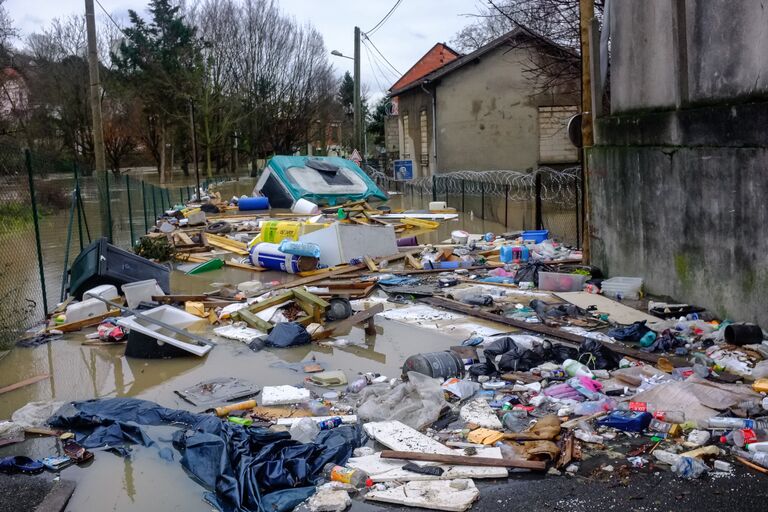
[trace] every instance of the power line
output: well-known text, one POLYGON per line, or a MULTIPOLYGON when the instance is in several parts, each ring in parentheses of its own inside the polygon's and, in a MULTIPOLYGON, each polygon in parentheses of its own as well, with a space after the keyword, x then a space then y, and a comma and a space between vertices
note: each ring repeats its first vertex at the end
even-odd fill
POLYGON ((365 39, 371 44, 374 49, 384 60, 398 75, 399 76, 397 77, 402 76, 403 73, 398 70, 382 53, 376 46, 367 34, 365 34, 365 39))
POLYGON ((401 77, 395 73, 385 65, 383 63, 380 57, 373 53, 373 50, 363 41, 363 46, 365 47, 371 58, 374 65, 375 65, 383 79, 388 82, 395 82, 401 77))
POLYGON ((96 3, 108 18, 116 27, 120 32, 127 36, 124 31, 122 27, 113 19, 111 15, 103 6, 100 2, 99 0, 95 0, 96 3))
POLYGON ((397 0, 391 9, 387 13, 373 28, 366 32, 366 34, 371 34, 380 28, 391 16, 397 8, 402 2, 402 0, 397 0))
MULTIPOLYGON (((383 87, 380 81, 378 75, 374 69, 374 65, 375 63, 371 51, 366 44, 362 44, 368 56, 368 61, 371 72, 374 79, 380 90, 380 91, 385 92, 387 89, 383 87)), ((382 73, 382 76, 386 82, 387 79, 386 76, 382 73)))

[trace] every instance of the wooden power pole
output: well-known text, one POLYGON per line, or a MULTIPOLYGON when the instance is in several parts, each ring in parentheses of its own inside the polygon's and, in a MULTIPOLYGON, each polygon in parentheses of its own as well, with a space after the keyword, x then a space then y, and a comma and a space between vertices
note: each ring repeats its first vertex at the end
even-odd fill
POLYGON ((579 0, 580 25, 581 63, 582 137, 582 190, 584 206, 583 211, 583 235, 582 239, 583 261, 588 264, 590 260, 590 222, 589 185, 589 171, 587 155, 589 149, 593 146, 594 140, 592 106, 592 95, 590 70, 591 62, 590 33, 590 26, 594 17, 594 0, 579 0))
MULTIPOLYGON (((90 102, 92 117, 92 131, 94 146, 95 169, 97 180, 108 179, 106 166, 101 103, 101 87, 100 83, 95 22, 94 4, 93 0, 85 0, 87 39, 90 88, 90 102)), ((110 232, 108 206, 109 198, 106 193, 106 183, 99 185, 100 192, 100 213, 102 234, 107 237, 110 232)))
POLYGON ((353 103, 354 109, 354 135, 353 139, 355 148, 359 151, 363 151, 362 144, 362 132, 361 77, 361 73, 360 69, 361 65, 360 47, 361 43, 361 32, 359 27, 354 27, 354 93, 353 103))

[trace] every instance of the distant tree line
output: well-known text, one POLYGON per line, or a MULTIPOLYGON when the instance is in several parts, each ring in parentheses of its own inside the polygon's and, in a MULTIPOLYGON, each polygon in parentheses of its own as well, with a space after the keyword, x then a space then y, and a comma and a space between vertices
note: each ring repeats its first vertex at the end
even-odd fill
MULTIPOLYGON (((310 25, 303 25, 281 11, 276 0, 200 0, 180 5, 170 0, 149 0, 147 18, 129 10, 127 27, 118 27, 105 18, 98 28, 105 143, 108 164, 116 173, 129 162, 154 163, 163 181, 169 180, 174 166, 188 173, 192 162, 192 111, 194 107, 198 159, 202 172, 209 175, 227 170, 237 158, 256 166, 256 160, 277 153, 292 153, 315 141, 327 141, 325 127, 334 123, 342 128, 341 139, 351 140, 351 122, 345 103, 350 77, 336 78, 320 33, 310 25)), ((16 33, 0 1, 0 55, 2 71, 0 78, 0 140, 91 167, 93 158, 85 20, 80 14, 54 20, 47 28, 26 37, 19 49, 9 43, 16 33)))

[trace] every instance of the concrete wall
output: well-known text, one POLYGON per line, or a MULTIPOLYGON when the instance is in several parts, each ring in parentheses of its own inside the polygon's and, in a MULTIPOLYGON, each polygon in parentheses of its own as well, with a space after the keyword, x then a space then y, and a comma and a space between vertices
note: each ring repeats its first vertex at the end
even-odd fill
POLYGON ((440 171, 509 169, 518 170, 536 167, 539 162, 538 106, 543 105, 577 105, 576 97, 553 94, 537 94, 536 85, 525 71, 530 68, 529 49, 501 47, 483 56, 475 63, 471 63, 443 77, 437 85, 438 166, 440 171))
POLYGON ((610 275, 643 276, 649 292, 704 306, 724 318, 753 321, 768 325, 768 237, 764 236, 768 218, 768 136, 768 5, 758 0, 729 1, 725 0, 615 0, 612 26, 611 115, 596 120, 597 145, 589 151, 592 261, 610 275))
POLYGON ((744 96, 764 96, 768 88, 768 59, 765 52, 768 47, 768 4, 761 0, 643 0, 613 0, 611 19, 611 113, 662 108, 674 108, 687 104, 702 104, 744 96))
POLYGON ((422 88, 417 88, 399 96, 399 118, 401 125, 400 142, 399 149, 401 158, 408 158, 414 160, 414 178, 428 176, 434 172, 435 162, 432 147, 432 98, 422 88), (422 152, 421 141, 421 131, 420 120, 422 111, 426 111, 426 121, 429 144, 426 153, 422 152), (407 131, 403 125, 406 115, 408 119, 407 131), (422 161, 428 161, 429 165, 423 165, 422 161), (406 148, 409 149, 406 157, 406 148), (407 138, 407 142, 403 139, 407 138))

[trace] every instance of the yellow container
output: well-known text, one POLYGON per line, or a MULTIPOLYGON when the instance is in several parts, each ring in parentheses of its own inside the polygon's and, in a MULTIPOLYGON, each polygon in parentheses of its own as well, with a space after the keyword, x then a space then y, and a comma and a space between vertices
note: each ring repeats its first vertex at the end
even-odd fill
POLYGON ((762 378, 755 381, 752 386, 753 390, 760 393, 768 393, 768 378, 762 378))
POLYGON ((325 228, 329 224, 317 223, 310 223, 295 221, 267 221, 262 224, 260 234, 248 243, 248 249, 259 243, 263 242, 279 244, 283 239, 298 240, 300 236, 325 228))

